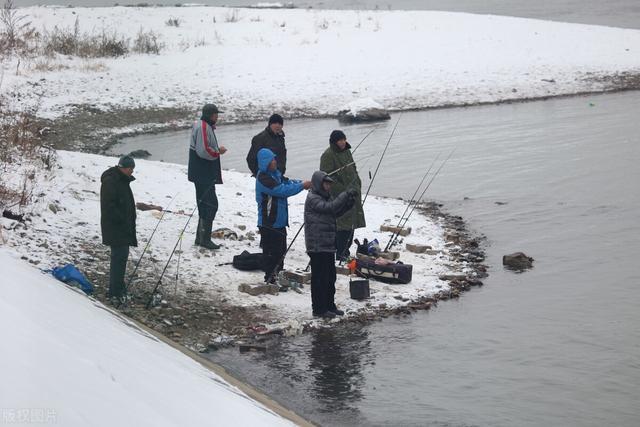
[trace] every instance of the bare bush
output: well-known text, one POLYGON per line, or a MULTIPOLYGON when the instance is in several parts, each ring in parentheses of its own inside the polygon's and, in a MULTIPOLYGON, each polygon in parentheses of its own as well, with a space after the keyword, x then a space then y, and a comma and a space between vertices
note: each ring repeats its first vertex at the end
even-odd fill
POLYGON ((27 20, 27 15, 21 15, 15 8, 12 0, 7 0, 0 11, 0 52, 8 55, 15 54, 22 56, 27 56, 31 55, 35 52, 39 35, 27 20))
POLYGON ((195 40, 193 44, 194 48, 195 47, 205 46, 208 45, 207 41, 205 37, 201 37, 201 38, 195 40))
POLYGON ((323 21, 317 22, 316 23, 316 29, 323 30, 327 30, 329 27, 329 22, 325 19, 321 20, 323 21))
POLYGON ((159 54, 162 49, 164 49, 165 45, 159 41, 159 35, 151 30, 147 31, 140 29, 134 41, 133 46, 133 51, 137 53, 148 54, 159 54))
POLYGON ((230 12, 225 15, 225 22, 230 23, 235 23, 239 21, 240 20, 239 13, 238 9, 232 9, 230 12))
POLYGON ((33 195, 39 182, 39 175, 51 170, 55 164, 55 151, 44 144, 38 128, 32 119, 35 115, 35 111, 27 111, 15 112, 0 94, 0 210, 17 210, 23 212, 28 209, 33 200, 33 195))
POLYGON ((41 72, 49 72, 67 70, 70 68, 69 66, 61 63, 52 61, 50 58, 37 58, 33 64, 33 70, 41 72))
POLYGON ((103 72, 108 70, 108 68, 103 62, 97 61, 97 62, 89 60, 85 60, 82 64, 80 68, 80 71, 87 72, 103 72))
POLYGON ((178 18, 170 18, 164 23, 168 26, 172 26, 177 28, 180 26, 181 22, 178 18))
POLYGON ((79 27, 79 20, 77 17, 73 28, 60 28, 56 26, 50 33, 45 33, 42 44, 42 51, 45 55, 52 56, 56 53, 64 55, 70 55, 86 58, 109 57, 117 57, 126 55, 129 51, 129 40, 123 36, 118 34, 114 31, 108 32, 105 30, 98 34, 81 33, 79 27))

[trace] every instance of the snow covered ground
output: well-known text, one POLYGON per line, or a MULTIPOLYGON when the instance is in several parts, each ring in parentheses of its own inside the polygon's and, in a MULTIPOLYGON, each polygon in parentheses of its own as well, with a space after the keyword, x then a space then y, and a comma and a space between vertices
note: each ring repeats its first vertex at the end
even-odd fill
MULTIPOLYGON (((224 249, 213 252, 199 249, 193 245, 197 220, 191 222, 184 236, 181 249, 179 282, 175 281, 178 258, 173 258, 161 289, 167 300, 172 301, 174 295, 196 290, 214 305, 219 303, 259 310, 263 306, 271 310, 270 321, 294 333, 306 324, 321 322, 312 318, 310 289, 307 285, 300 294, 291 291, 274 295, 251 296, 237 290, 240 283, 260 283, 263 279, 263 272, 243 272, 223 263, 231 263, 232 257, 244 251, 259 252, 258 239, 250 240, 250 233, 257 234, 256 222, 255 181, 248 174, 225 170, 223 185, 217 186, 220 208, 214 226, 231 228, 242 240, 223 240, 224 249)), ((106 253, 100 239, 99 214, 100 173, 116 163, 116 158, 82 153, 60 151, 59 168, 51 178, 39 187, 38 215, 34 216, 26 229, 3 217, 4 233, 9 245, 26 259, 43 269, 73 261, 87 270, 98 270, 105 275, 106 262, 100 262, 95 253, 106 253)), ((170 211, 186 213, 166 214, 153 239, 141 265, 141 284, 134 285, 148 288, 155 283, 194 205, 194 188, 187 180, 186 166, 138 160, 132 187, 136 201, 168 207, 170 211)), ((390 285, 371 281, 372 298, 365 302, 350 299, 347 276, 338 276, 336 304, 352 315, 377 308, 381 304, 393 308, 449 288, 448 283, 439 279, 438 275, 451 273, 448 254, 450 247, 445 245, 442 226, 415 212, 408 224, 413 230, 404 242, 426 244, 443 252, 433 255, 403 252, 401 261, 414 265, 412 283, 405 285, 390 285)), ((368 228, 357 230, 356 237, 378 238, 383 247, 390 234, 379 232, 379 226, 386 222, 396 224, 406 205, 403 201, 369 196, 365 209, 368 228)), ((130 271, 158 221, 158 211, 138 212, 139 247, 133 250, 129 262, 130 271)), ((304 231, 290 250, 285 264, 286 268, 305 268, 309 260, 304 248, 304 231)), ((290 241, 302 222, 306 190, 290 199, 290 241)))
POLYGON ((219 376, 100 304, 87 298, 79 291, 72 289, 19 260, 7 250, 0 248, 0 322, 3 326, 3 344, 0 359, 0 424, 5 425, 120 426, 184 426, 227 425, 249 426, 264 425, 294 425, 250 398, 219 376))
POLYGON ((334 114, 344 105, 362 98, 370 98, 390 109, 422 108, 560 95, 611 88, 607 80, 618 73, 640 73, 640 31, 496 16, 424 11, 346 11, 234 9, 209 7, 130 8, 126 7, 88 8, 37 7, 20 9, 40 31, 51 31, 55 26, 72 29, 77 18, 81 33, 117 32, 133 40, 140 30, 155 32, 166 48, 160 55, 130 54, 124 58, 84 60, 60 55, 21 63, 16 76, 16 60, 4 62, 3 90, 16 92, 23 103, 43 93, 40 116, 54 118, 73 110, 73 105, 86 104, 102 109, 134 107, 180 107, 194 110, 207 101, 217 102, 227 113, 226 120, 260 118, 276 109, 290 116, 301 114, 334 114), (178 27, 165 24, 170 19, 178 20, 178 27), (58 71, 37 71, 46 68, 58 71))

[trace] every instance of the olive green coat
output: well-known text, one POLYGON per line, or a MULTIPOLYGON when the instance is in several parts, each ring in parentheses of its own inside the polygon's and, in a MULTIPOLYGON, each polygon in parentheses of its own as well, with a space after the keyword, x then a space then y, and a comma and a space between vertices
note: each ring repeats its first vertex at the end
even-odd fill
MULTIPOLYGON (((358 194, 354 207, 341 216, 337 218, 337 230, 342 231, 361 228, 366 226, 365 218, 362 204, 361 183, 355 164, 351 164, 330 176, 334 181, 331 190, 331 194, 334 198, 344 191, 353 188, 357 190, 358 194)), ((320 169, 328 174, 354 161, 351 152, 351 147, 348 143, 345 149, 341 151, 335 144, 331 144, 321 156, 320 169)))

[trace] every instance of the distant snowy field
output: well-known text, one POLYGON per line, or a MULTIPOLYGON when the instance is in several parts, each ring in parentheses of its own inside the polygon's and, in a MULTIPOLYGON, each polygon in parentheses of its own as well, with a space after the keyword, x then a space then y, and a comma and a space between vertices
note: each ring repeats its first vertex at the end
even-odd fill
POLYGON ((216 425, 255 426, 259 425, 280 426, 294 425, 249 398, 241 391, 185 355, 157 339, 103 306, 19 260, 5 249, 0 249, 0 321, 3 325, 3 343, 0 367, 0 413, 3 425, 120 426, 193 426, 216 425))
POLYGON ((156 32, 167 48, 159 55, 130 54, 124 58, 84 60, 61 56, 47 59, 49 65, 66 67, 59 71, 40 72, 31 64, 22 63, 16 76, 16 60, 4 62, 3 90, 17 90, 23 103, 40 93, 44 94, 40 116, 54 118, 71 111, 73 104, 87 104, 102 109, 129 107, 183 107, 195 109, 207 101, 215 102, 227 111, 227 119, 261 117, 265 111, 279 110, 287 114, 335 114, 343 105, 362 98, 371 98, 392 110, 508 100, 602 90, 604 84, 591 78, 611 76, 621 72, 640 73, 640 31, 496 16, 424 11, 361 11, 236 9, 204 7, 132 8, 125 7, 79 8, 35 7, 20 9, 38 29, 52 30, 54 26, 72 28, 77 17, 81 32, 115 31, 131 39, 141 30, 156 32), (170 18, 179 20, 179 27, 166 25, 170 18))

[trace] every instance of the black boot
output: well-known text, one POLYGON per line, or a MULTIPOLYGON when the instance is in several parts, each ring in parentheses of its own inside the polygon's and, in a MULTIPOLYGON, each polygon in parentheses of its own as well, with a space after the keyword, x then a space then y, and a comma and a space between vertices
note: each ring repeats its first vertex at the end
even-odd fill
POLYGON ((214 243, 211 240, 212 224, 213 220, 204 220, 204 218, 201 222, 201 226, 200 245, 205 248, 214 250, 220 248, 221 246, 214 243))
POLYGON ((196 231, 195 245, 198 246, 202 245, 201 244, 201 228, 202 220, 200 217, 199 219, 196 231))

